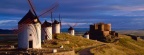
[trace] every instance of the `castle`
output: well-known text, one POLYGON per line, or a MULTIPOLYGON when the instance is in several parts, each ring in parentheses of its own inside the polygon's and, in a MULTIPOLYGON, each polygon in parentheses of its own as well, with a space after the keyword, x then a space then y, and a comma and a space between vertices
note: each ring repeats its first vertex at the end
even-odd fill
POLYGON ((110 38, 114 37, 118 37, 118 33, 114 32, 116 31, 111 31, 111 24, 100 23, 96 23, 98 24, 90 25, 90 32, 89 30, 90 39, 102 41, 106 41, 105 40, 108 36, 112 36, 110 38))

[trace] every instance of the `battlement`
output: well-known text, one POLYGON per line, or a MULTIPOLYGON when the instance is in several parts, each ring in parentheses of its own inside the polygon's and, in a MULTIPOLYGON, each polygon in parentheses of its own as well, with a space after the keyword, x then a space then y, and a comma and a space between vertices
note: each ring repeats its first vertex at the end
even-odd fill
POLYGON ((100 23, 96 23, 98 24, 90 25, 90 29, 93 30, 106 31, 111 31, 111 24, 100 23))

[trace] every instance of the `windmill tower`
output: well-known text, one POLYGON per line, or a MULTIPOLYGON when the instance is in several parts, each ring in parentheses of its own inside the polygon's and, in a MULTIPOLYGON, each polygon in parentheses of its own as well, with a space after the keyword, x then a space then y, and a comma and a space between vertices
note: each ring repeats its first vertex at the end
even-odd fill
POLYGON ((87 39, 89 39, 89 32, 87 31, 88 32, 84 33, 83 37, 87 39))
MULTIPOLYGON (((84 38, 89 39, 89 30, 87 30, 83 35, 84 38)), ((90 25, 92 23, 87 23, 85 24, 90 25)))
POLYGON ((42 30, 42 40, 52 40, 52 25, 49 21, 48 23, 45 19, 45 21, 42 25, 42 28, 45 30, 42 30))
POLYGON ((56 20, 55 19, 52 25, 52 30, 53 28, 52 33, 55 34, 60 34, 60 22, 59 22, 56 20))
POLYGON ((55 34, 60 34, 61 24, 61 19, 59 14, 59 21, 55 20, 53 21, 52 26, 52 33, 55 34))
POLYGON ((41 47, 41 24, 39 20, 36 15, 33 14, 32 11, 29 11, 18 23, 18 29, 20 30, 18 34, 18 48, 26 49, 31 48, 35 48, 40 49, 41 47))
POLYGON ((29 3, 32 9, 32 11, 29 11, 18 23, 18 31, 19 29, 18 38, 18 48, 26 49, 31 48, 35 48, 40 49, 41 47, 41 23, 38 18, 38 16, 37 16, 35 11, 30 1, 31 0, 28 0, 29 3))
POLYGON ((43 13, 39 16, 38 17, 32 5, 30 0, 28 0, 29 4, 31 8, 31 10, 29 10, 29 11, 18 23, 18 48, 23 49, 27 49, 31 48, 36 49, 41 49, 41 23, 39 19, 38 18, 43 15, 53 10, 56 6, 53 7, 47 11, 43 13))
POLYGON ((75 31, 73 27, 71 27, 68 29, 68 33, 71 35, 75 35, 75 31))
POLYGON ((75 31, 73 27, 75 27, 77 24, 78 23, 74 24, 72 27, 69 23, 68 25, 71 27, 68 29, 68 33, 71 35, 75 35, 75 31))

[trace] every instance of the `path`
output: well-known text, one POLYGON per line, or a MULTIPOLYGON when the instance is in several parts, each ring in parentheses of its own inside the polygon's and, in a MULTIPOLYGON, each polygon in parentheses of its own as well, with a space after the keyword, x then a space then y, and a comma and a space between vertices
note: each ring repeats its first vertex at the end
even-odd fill
MULTIPOLYGON (((87 48, 79 51, 79 53, 78 51, 79 55, 92 55, 94 54, 90 53, 90 49, 97 47, 98 46, 93 46, 88 48, 87 48)), ((100 46, 106 45, 104 44, 100 44, 102 45, 97 45, 100 46)))

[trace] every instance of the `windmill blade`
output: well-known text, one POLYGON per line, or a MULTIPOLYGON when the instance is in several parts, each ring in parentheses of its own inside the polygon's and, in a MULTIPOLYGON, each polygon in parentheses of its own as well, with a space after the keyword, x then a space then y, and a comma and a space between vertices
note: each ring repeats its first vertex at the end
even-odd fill
POLYGON ((51 11, 51 21, 53 24, 54 20, 53 22, 53 16, 52 15, 53 15, 51 11))
MULTIPOLYGON (((18 26, 18 30, 17 31, 18 33, 22 31, 24 30, 22 29, 26 27, 23 27, 26 25, 22 24, 18 26)), ((27 19, 27 21, 22 22, 25 23, 29 23, 34 22, 29 19, 27 19)))
MULTIPOLYGON (((43 27, 42 29, 46 35, 45 38, 48 36, 47 32, 46 33, 46 29, 45 31, 43 27)), ((48 37, 48 38, 49 38, 50 37, 48 37)))
POLYGON ((38 16, 39 17, 40 17, 46 14, 54 11, 54 9, 55 9, 60 5, 58 3, 54 3, 53 6, 52 6, 47 10, 43 13, 38 16))
POLYGON ((77 25, 78 23, 75 23, 72 27, 78 26, 77 25))
POLYGON ((59 13, 59 22, 61 22, 60 15, 59 13))
POLYGON ((68 22, 67 25, 71 27, 71 26, 68 22))
POLYGON ((62 27, 61 20, 62 22, 62 19, 59 13, 59 17, 60 27, 62 27))
POLYGON ((59 22, 63 21, 62 20, 60 13, 59 16, 59 22))
MULTIPOLYGON (((50 35, 51 37, 53 35, 49 34, 49 35, 48 35, 45 29, 43 27, 42 29, 46 35, 45 38, 48 37, 50 40, 50 37, 48 36, 50 35)), ((50 33, 51 32, 47 32, 49 33, 50 33)))
POLYGON ((34 6, 32 4, 31 0, 28 0, 28 2, 32 10, 35 15, 36 17, 37 15, 35 11, 34 6))

